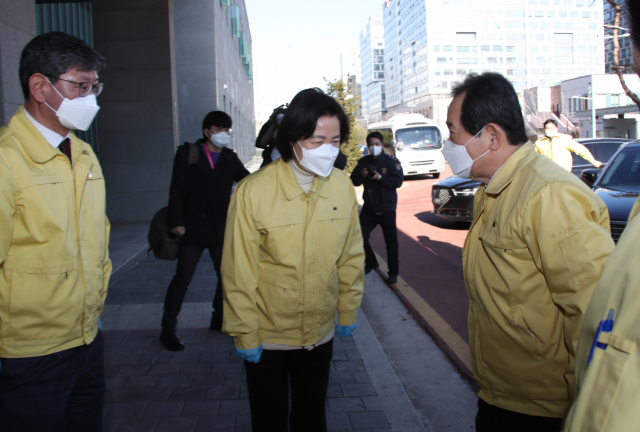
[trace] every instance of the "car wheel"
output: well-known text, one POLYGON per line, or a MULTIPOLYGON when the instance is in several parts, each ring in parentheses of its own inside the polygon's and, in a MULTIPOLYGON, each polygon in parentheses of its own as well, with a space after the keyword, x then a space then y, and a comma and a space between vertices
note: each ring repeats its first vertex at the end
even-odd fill
POLYGON ((440 173, 434 173, 433 176, 434 179, 438 179, 440 177, 440 173))

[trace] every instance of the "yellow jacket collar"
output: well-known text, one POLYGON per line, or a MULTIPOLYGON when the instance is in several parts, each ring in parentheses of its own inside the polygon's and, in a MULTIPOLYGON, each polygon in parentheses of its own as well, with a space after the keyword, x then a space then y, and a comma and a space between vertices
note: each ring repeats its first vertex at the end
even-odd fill
POLYGON ((528 144, 522 144, 520 148, 513 153, 502 166, 497 173, 495 177, 485 189, 485 193, 490 194, 498 194, 507 186, 508 186, 525 165, 527 165, 537 154, 533 146, 528 144))
MULTIPOLYGON (((286 163, 281 157, 277 162, 276 169, 278 178, 281 179, 280 184, 283 192, 288 200, 290 201, 298 197, 304 193, 297 181, 287 162, 286 163)), ((317 176, 309 193, 314 193, 323 198, 328 198, 328 193, 326 185, 328 180, 328 178, 317 176)))
MULTIPOLYGON (((9 128, 17 134, 25 138, 21 140, 21 145, 30 158, 37 163, 44 163, 55 157, 58 153, 55 148, 51 146, 33 124, 25 115, 21 106, 13 116, 9 123, 9 128)), ((72 142, 74 137, 72 133, 72 142)))

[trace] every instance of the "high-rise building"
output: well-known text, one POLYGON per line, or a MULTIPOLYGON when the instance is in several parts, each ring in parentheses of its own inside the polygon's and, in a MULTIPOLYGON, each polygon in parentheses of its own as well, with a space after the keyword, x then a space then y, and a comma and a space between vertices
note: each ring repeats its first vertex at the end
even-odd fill
POLYGON ((361 99, 362 113, 363 117, 377 119, 386 111, 384 57, 385 48, 384 29, 383 20, 370 18, 360 35, 361 88, 361 99))
POLYGON ((421 112, 443 124, 451 88, 468 74, 495 71, 505 75, 520 94, 526 88, 542 86, 547 87, 567 78, 604 72, 603 13, 603 0, 496 0, 489 2, 482 0, 386 0, 382 5, 385 30, 385 57, 387 106, 390 112, 411 110, 421 112))
MULTIPOLYGON (((618 35, 619 51, 618 58, 620 66, 628 66, 632 65, 632 50, 630 38, 628 30, 619 30, 618 35)), ((606 73, 617 73, 610 68, 613 66, 613 54, 614 50, 613 29, 610 27, 605 29, 605 53, 606 73)), ((614 26, 616 11, 607 1, 604 1, 604 22, 605 26, 614 26)), ((619 27, 623 29, 627 29, 629 24, 624 12, 620 15, 619 27)), ((617 3, 622 7, 623 11, 626 0, 617 0, 617 3)))

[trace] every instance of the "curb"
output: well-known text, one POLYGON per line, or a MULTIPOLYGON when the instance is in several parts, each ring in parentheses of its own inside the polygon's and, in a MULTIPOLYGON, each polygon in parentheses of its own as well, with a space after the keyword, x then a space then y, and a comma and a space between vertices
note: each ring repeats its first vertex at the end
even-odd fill
POLYGON ((448 359, 468 382, 474 391, 479 391, 480 389, 474 377, 473 373, 440 336, 438 333, 415 307, 394 284, 389 283, 387 277, 379 266, 376 270, 380 276, 390 289, 394 292, 417 322, 434 340, 436 344, 445 354, 448 359))

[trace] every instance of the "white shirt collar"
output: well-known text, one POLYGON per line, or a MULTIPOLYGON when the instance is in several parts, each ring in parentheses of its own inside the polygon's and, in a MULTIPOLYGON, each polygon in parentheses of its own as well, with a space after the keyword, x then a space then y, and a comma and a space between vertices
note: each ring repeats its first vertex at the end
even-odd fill
POLYGON ((61 142, 65 139, 71 137, 71 133, 69 132, 66 137, 64 137, 44 126, 32 117, 28 112, 23 105, 23 111, 25 115, 33 124, 36 128, 42 135, 48 143, 57 149, 61 142))

